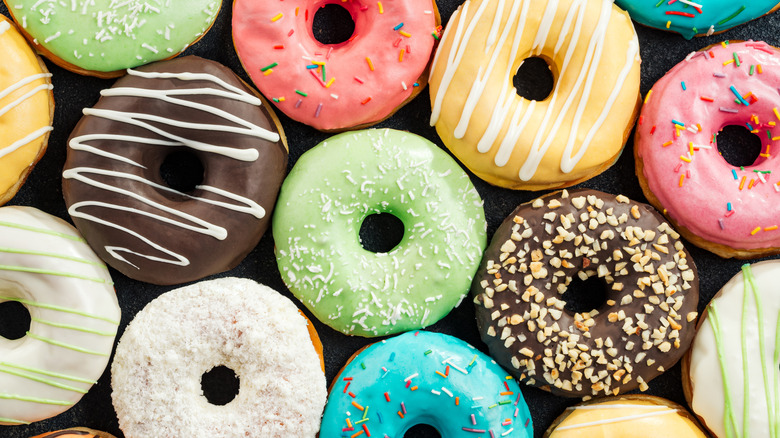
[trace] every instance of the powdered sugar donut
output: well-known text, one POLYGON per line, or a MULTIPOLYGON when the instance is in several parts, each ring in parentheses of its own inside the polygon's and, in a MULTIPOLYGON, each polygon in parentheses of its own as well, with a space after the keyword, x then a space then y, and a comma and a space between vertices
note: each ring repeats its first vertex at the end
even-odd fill
POLYGON ((225 278, 193 284, 164 294, 146 306, 128 326, 118 346, 112 368, 113 403, 119 419, 119 425, 126 437, 177 436, 203 436, 205 432, 214 437, 314 437, 318 430, 326 396, 325 378, 304 320, 292 302, 270 288, 245 279, 225 278), (201 384, 202 375, 217 366, 231 368, 240 380, 240 389, 234 400, 223 406, 211 405, 203 395, 201 384))

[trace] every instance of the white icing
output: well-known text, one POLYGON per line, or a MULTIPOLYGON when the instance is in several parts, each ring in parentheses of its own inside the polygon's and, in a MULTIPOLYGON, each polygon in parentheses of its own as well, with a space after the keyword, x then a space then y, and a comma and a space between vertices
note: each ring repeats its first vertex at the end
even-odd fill
MULTIPOLYGON (((13 152, 45 134, 53 129, 51 126, 45 126, 6 146, 0 146, 0 158, 1 158, 13 152)), ((0 108, 0 118, 15 108, 41 91, 48 91, 53 88, 51 84, 43 83, 28 91, 13 101, 0 108)), ((0 91, 0 99, 4 98, 27 85, 38 80, 51 77, 50 73, 39 73, 41 74, 31 75, 26 77, 12 85, 0 91)), ((0 36, 8 29, 8 23, 4 21, 0 23, 0 36), (3 30, 3 24, 7 25, 3 30)))
POLYGON ((719 296, 711 302, 707 317, 702 323, 692 345, 690 360, 690 379, 692 387, 691 407, 718 437, 780 437, 780 338, 780 294, 777 287, 780 277, 780 260, 771 260, 750 265, 756 285, 755 293, 741 271, 722 288, 719 296), (731 415, 726 410, 726 396, 730 399, 731 415), (713 323, 713 304, 715 309, 717 324, 713 323), (716 343, 716 331, 720 335, 721 344, 716 343), (719 349, 723 354, 724 361, 720 359, 719 349), (757 305, 756 295, 761 305, 757 305))
MULTIPOLYGON (((188 73, 152 73, 127 70, 130 75, 151 79, 179 79, 185 81, 210 81, 226 90, 207 88, 180 88, 172 90, 157 90, 122 87, 101 91, 102 96, 130 96, 154 99, 208 113, 243 127, 213 124, 187 123, 168 118, 138 113, 129 113, 111 110, 88 108, 84 110, 84 114, 141 127, 168 140, 106 133, 84 135, 71 139, 69 146, 73 149, 83 151, 142 168, 141 164, 114 153, 103 150, 85 143, 98 140, 124 141, 165 147, 186 146, 196 150, 217 154, 241 161, 256 161, 260 153, 255 149, 242 150, 200 142, 178 136, 158 127, 160 124, 180 128, 241 134, 278 142, 279 136, 223 110, 208 105, 171 97, 179 95, 211 95, 259 106, 262 101, 212 75, 188 73), (156 126, 143 121, 156 122, 156 126)), ((116 181, 127 180, 204 203, 262 219, 266 213, 264 208, 252 200, 216 187, 204 185, 197 186, 196 190, 215 194, 232 202, 225 202, 187 194, 156 183, 135 174, 89 167, 80 167, 65 170, 62 177, 80 181, 97 189, 112 192, 147 205, 163 214, 158 214, 126 206, 91 200, 74 203, 68 210, 71 216, 98 223, 130 235, 157 251, 163 253, 165 257, 140 252, 127 248, 115 246, 105 246, 105 250, 115 259, 136 267, 122 255, 130 254, 153 261, 180 266, 188 266, 190 262, 186 257, 144 236, 142 230, 133 230, 84 211, 90 207, 101 209, 118 210, 131 214, 145 216, 170 225, 222 240, 227 239, 227 232, 225 228, 148 198, 137 192, 121 188, 121 184, 106 183, 104 178, 96 178, 89 175, 106 176, 116 181)))
POLYGON ((676 409, 664 409, 664 410, 633 415, 600 420, 564 426, 560 426, 554 429, 558 431, 582 428, 593 426, 616 423, 620 422, 631 421, 637 419, 669 414, 678 412, 676 409))
POLYGON ((73 227, 61 220, 30 207, 2 207, 0 211, 0 302, 15 301, 22 302, 32 317, 28 335, 15 341, 0 337, 0 424, 25 424, 59 414, 77 402, 102 374, 107 364, 120 318, 120 312, 108 270, 73 227))
MULTIPOLYGON (((563 173, 569 173, 583 157, 596 133, 606 119, 633 67, 638 54, 638 45, 635 38, 630 41, 625 60, 612 91, 595 123, 589 127, 584 140, 579 145, 577 132, 583 119, 593 86, 597 82, 596 73, 601 60, 613 9, 612 0, 599 0, 601 7, 597 23, 586 28, 584 21, 588 0, 573 0, 566 13, 562 29, 555 42, 553 57, 566 45, 566 53, 560 68, 560 77, 578 75, 562 106, 558 108, 555 103, 561 98, 560 80, 544 104, 544 117, 534 128, 536 133, 527 156, 518 173, 518 177, 524 181, 530 180, 536 172, 542 159, 549 150, 565 120, 571 118, 572 122, 560 166, 563 173), (570 66, 570 60, 579 48, 579 41, 585 33, 590 35, 582 68, 570 66), (573 116, 569 110, 577 102, 573 116)), ((494 18, 487 37, 485 52, 491 55, 488 63, 480 66, 465 102, 452 136, 459 139, 465 136, 473 115, 496 65, 506 65, 503 78, 511 78, 513 74, 513 63, 519 57, 521 37, 526 29, 526 14, 530 1, 513 2, 508 14, 504 12, 504 2, 498 2, 496 17, 507 17, 503 31, 496 41, 501 19, 494 18), (515 32, 511 51, 504 50, 510 32, 515 32), (522 8, 519 19, 515 25, 518 7, 522 8)), ((511 87, 511 79, 505 79, 487 125, 477 144, 479 153, 486 153, 493 149, 502 130, 506 129, 504 136, 499 142, 494 161, 498 167, 506 166, 537 106, 534 100, 526 105, 511 87)), ((444 72, 434 96, 430 125, 435 125, 440 117, 443 101, 468 46, 468 41, 481 17, 485 1, 471 19, 467 17, 467 4, 460 12, 444 72)), ((535 56, 543 53, 544 48, 551 46, 551 30, 561 6, 556 0, 546 2, 544 11, 530 37, 529 56, 535 56)), ((445 32, 444 41, 452 32, 445 32)))

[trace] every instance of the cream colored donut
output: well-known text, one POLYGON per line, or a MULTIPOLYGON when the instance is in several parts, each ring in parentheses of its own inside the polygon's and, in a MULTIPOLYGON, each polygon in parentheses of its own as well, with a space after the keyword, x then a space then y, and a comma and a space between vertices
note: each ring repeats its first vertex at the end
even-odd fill
POLYGON ((468 0, 451 16, 434 59, 429 80, 432 105, 431 124, 454 155, 479 177, 494 185, 515 189, 537 190, 566 187, 594 176, 612 165, 622 150, 638 110, 640 69, 638 39, 628 14, 613 5, 612 0, 468 0), (540 101, 530 101, 519 96, 513 86, 513 77, 524 60, 530 57, 541 57, 550 65, 555 82, 551 95, 540 101))
POLYGON ((127 438, 140 437, 206 436, 211 437, 314 437, 318 430, 327 395, 325 377, 307 329, 307 323, 290 300, 268 287, 246 279, 224 278, 197 283, 164 294, 147 305, 128 326, 119 343, 112 367, 112 396, 120 427, 127 438), (239 379, 239 391, 235 398, 224 406, 211 405, 204 396, 201 387, 202 375, 218 365, 230 368, 239 379))
POLYGON ((774 438, 780 436, 780 288, 780 259, 742 266, 742 271, 732 278, 709 303, 690 351, 683 362, 683 387, 690 406, 706 427, 717 437, 769 437, 774 438))
POLYGON ((599 399, 567 408, 546 431, 544 438, 583 438, 600 437, 623 438, 654 438, 662 436, 680 438, 706 438, 706 434, 701 430, 693 416, 684 407, 663 398, 641 394, 631 394, 599 399))
POLYGON ((121 315, 108 270, 73 227, 60 219, 30 207, 7 206, 0 209, 0 302, 15 301, 25 305, 32 319, 27 335, 18 340, 10 340, 0 336, 0 425, 19 425, 41 420, 62 413, 80 400, 103 373, 108 363, 121 315))

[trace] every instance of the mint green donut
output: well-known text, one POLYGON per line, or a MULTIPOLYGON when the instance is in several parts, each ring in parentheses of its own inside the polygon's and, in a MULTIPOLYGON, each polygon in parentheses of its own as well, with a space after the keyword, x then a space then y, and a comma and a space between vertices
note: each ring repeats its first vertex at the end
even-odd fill
POLYGON ((36 47, 55 63, 78 73, 100 74, 114 72, 173 57, 184 50, 208 31, 220 10, 221 0, 169 0, 164 2, 135 0, 116 1, 108 0, 79 1, 73 0, 60 1, 44 0, 14 0, 5 2, 13 18, 36 47))
POLYGON ((431 325, 446 315, 467 293, 486 244, 486 225, 481 199, 468 177, 450 156, 428 140, 407 132, 386 129, 355 131, 336 135, 314 147, 300 158, 283 184, 273 219, 273 230, 278 265, 282 278, 292 292, 319 320, 342 333, 371 337, 403 332, 431 325), (367 216, 380 213, 391 213, 404 223, 404 235, 400 243, 388 253, 374 253, 362 248, 358 233, 367 216))

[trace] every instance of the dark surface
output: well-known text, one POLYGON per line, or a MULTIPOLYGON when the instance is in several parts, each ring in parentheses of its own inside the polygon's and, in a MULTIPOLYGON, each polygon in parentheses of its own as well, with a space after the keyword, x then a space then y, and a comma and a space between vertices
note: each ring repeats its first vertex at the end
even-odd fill
MULTIPOLYGON (((61 173, 65 158, 66 140, 81 115, 82 108, 94 105, 101 89, 111 86, 113 81, 83 77, 63 70, 46 61, 53 76, 56 104, 55 129, 49 142, 49 149, 20 192, 9 204, 37 206, 47 212, 69 220, 61 192, 61 173)), ((642 89, 643 96, 655 81, 690 52, 725 39, 746 39, 763 40, 775 46, 780 45, 780 14, 774 14, 716 36, 688 41, 677 35, 637 26, 642 60, 642 89)), ((0 427, 0 438, 28 437, 51 430, 74 426, 86 426, 107 431, 122 437, 111 403, 110 375, 107 370, 96 386, 75 406, 59 416, 27 426, 0 427)), ((247 80, 233 48, 230 27, 231 3, 225 3, 211 32, 185 52, 222 62, 247 80)), ((273 243, 270 230, 244 261, 236 268, 219 276, 247 277, 266 284, 292 297, 281 281, 273 254, 273 243)), ((739 271, 742 261, 722 259, 710 253, 688 245, 701 274, 699 311, 726 281, 739 271)), ((632 136, 627 150, 613 167, 603 174, 580 185, 612 193, 622 193, 633 199, 646 202, 634 174, 634 160, 631 152, 632 136)), ((516 206, 537 196, 532 192, 498 189, 472 177, 473 182, 484 199, 489 236, 516 206)), ((133 316, 151 300, 175 286, 161 287, 133 281, 112 270, 118 297, 123 313, 120 335, 133 316)), ((390 119, 376 126, 407 130, 423 136, 441 146, 434 129, 428 125, 430 106, 428 93, 424 92, 390 119)), ((371 340, 342 335, 314 320, 323 341, 327 376, 332 379, 351 354, 371 340)), ((540 436, 565 407, 578 401, 555 396, 534 388, 524 388, 523 392, 531 410, 536 435, 540 436)), ((449 333, 486 350, 477 333, 473 306, 468 299, 428 330, 449 333)), ((301 154, 329 136, 290 120, 278 111, 290 145, 290 168, 301 154)), ((650 393, 684 404, 679 369, 677 365, 650 383, 650 393)), ((438 5, 444 24, 461 1, 439 0, 438 5)), ((429 428, 415 428, 415 436, 438 436, 429 428)), ((0 4, 0 13, 8 15, 6 8, 0 4)))

